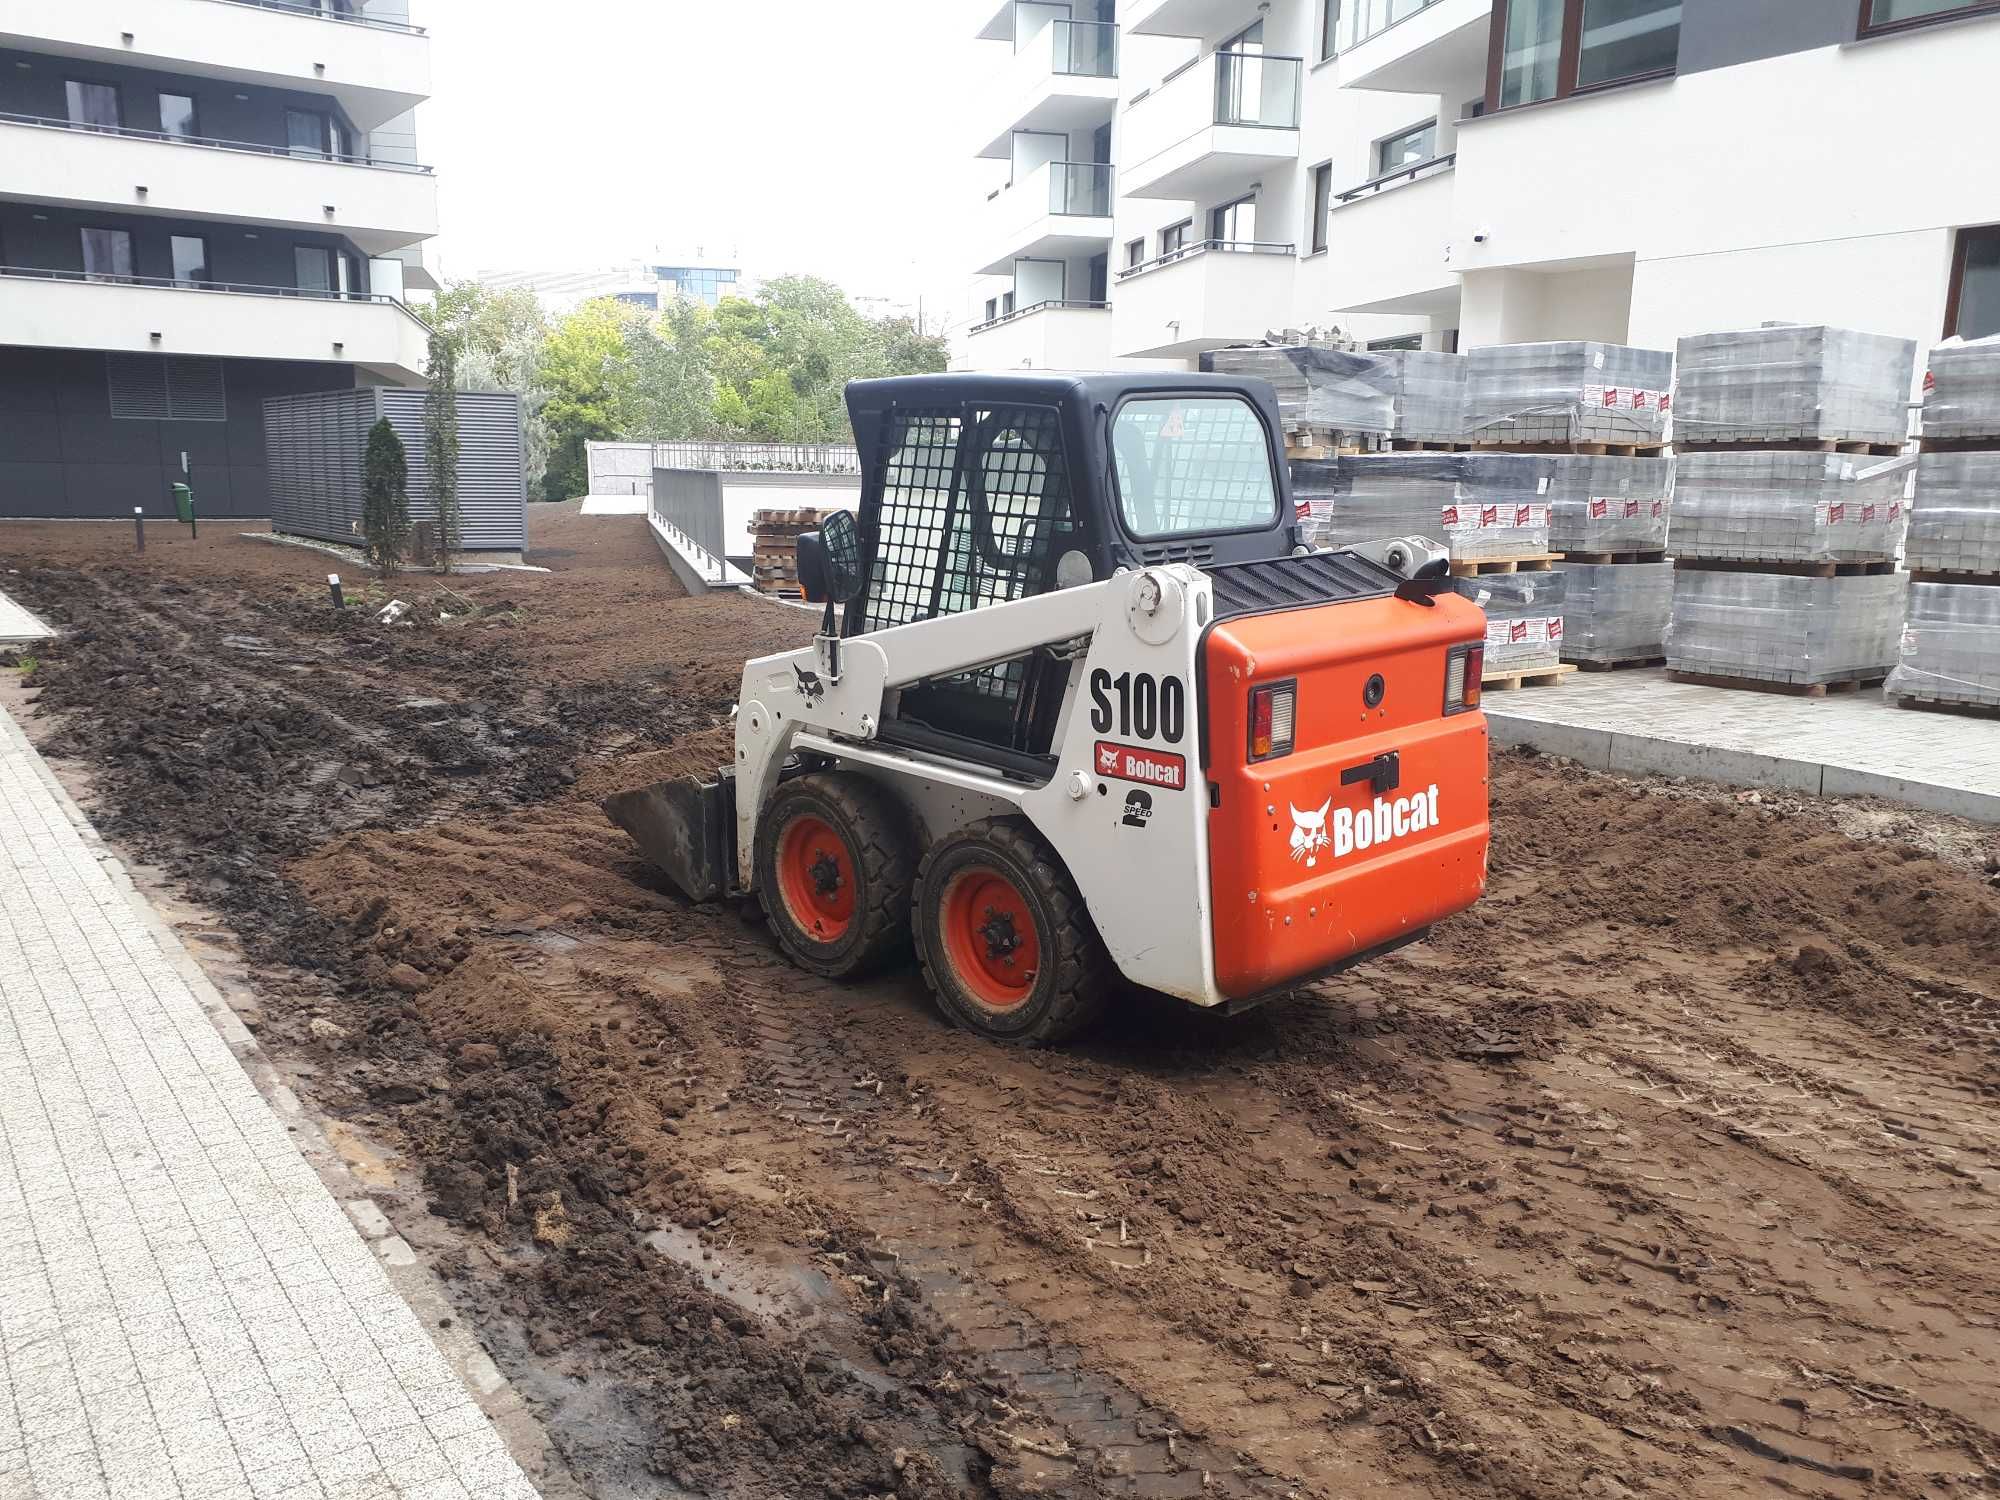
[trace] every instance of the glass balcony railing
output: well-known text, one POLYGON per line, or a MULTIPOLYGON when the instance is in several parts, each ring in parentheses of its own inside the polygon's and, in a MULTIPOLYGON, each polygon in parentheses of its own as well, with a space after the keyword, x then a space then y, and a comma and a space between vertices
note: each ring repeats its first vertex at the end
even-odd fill
POLYGON ((1299 123, 1302 58, 1250 52, 1222 51, 1215 52, 1215 124, 1231 126, 1255 126, 1296 129, 1299 123))
POLYGON ((1394 25, 1428 8, 1439 0, 1328 0, 1328 10, 1325 51, 1328 56, 1349 50, 1394 25))
POLYGON ((1052 71, 1057 74, 1101 78, 1117 77, 1117 27, 1114 23, 1056 20, 1049 23, 1052 34, 1052 71))
POLYGON ((1050 214, 1105 217, 1111 214, 1113 168, 1108 164, 1057 162, 1049 164, 1049 210, 1050 214))

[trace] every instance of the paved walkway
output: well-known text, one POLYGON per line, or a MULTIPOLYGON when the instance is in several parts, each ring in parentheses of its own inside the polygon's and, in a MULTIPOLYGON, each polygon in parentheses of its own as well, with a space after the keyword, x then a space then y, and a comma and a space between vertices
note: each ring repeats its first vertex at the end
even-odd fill
POLYGON ((533 1500, 536 1494, 349 1219, 305 1160, 203 1009, 220 1000, 100 845, 11 719, 0 710, 0 1500, 533 1500))
POLYGON ((1486 694, 1484 705, 1496 745, 1530 744, 1548 753, 1569 756, 1595 768, 1627 773, 1683 774, 1736 784, 1781 787, 1826 796, 1873 795, 1937 811, 2000 824, 2000 720, 1901 709, 1886 700, 1879 688, 1815 699, 1675 682, 1658 668, 1568 675, 1560 686, 1486 694))

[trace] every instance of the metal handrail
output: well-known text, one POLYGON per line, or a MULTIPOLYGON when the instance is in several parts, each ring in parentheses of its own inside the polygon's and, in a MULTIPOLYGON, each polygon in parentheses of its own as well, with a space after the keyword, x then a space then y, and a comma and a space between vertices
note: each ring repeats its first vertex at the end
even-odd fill
POLYGON ((1334 195, 1334 202, 1344 203, 1378 192, 1384 187, 1406 179, 1414 180, 1421 174, 1429 174, 1432 169, 1455 167, 1456 153, 1450 152, 1399 168, 1334 195))
POLYGON ((968 334, 976 334, 1015 320, 1050 309, 1109 310, 1112 304, 1108 301, 1064 299, 1046 299, 974 325, 968 330, 968 334))
POLYGON ((59 118, 0 112, 0 123, 135 139, 237 153, 276 156, 300 160, 434 176, 434 168, 423 164, 390 162, 368 157, 304 151, 291 147, 195 136, 185 136, 133 127, 99 125, 59 118))
POLYGON ((1068 28, 1055 34, 1051 41, 1057 41, 1052 60, 1052 72, 1069 76, 1117 78, 1117 50, 1118 30, 1117 23, 1058 19, 1048 23, 1053 27, 1068 28), (1087 35, 1082 28, 1098 28, 1100 35, 1085 50, 1085 65, 1078 65, 1078 37, 1087 35))
POLYGON ((1192 242, 1135 265, 1120 269, 1117 274, 1121 281, 1195 255, 1209 252, 1262 254, 1291 256, 1296 254, 1296 245, 1292 243, 1205 240, 1192 242))
POLYGON ((1216 96, 1214 100, 1213 124, 1261 128, 1297 129, 1300 121, 1300 93, 1304 72, 1304 59, 1300 56, 1229 50, 1218 50, 1210 55, 1215 59, 1216 96), (1227 81, 1232 73, 1245 77, 1252 62, 1262 67, 1271 64, 1276 75, 1289 78, 1287 119, 1263 119, 1265 100, 1259 98, 1254 114, 1246 109, 1226 110, 1224 94, 1232 91, 1227 81))
POLYGON ((365 16, 350 16, 327 12, 300 0, 212 0, 212 2, 273 11, 333 23, 420 36, 428 35, 426 28, 408 23, 387 21, 365 16))
POLYGON ((394 294, 329 290, 89 272, 60 269, 0 265, 0 279, 23 279, 70 283, 115 285, 192 292, 209 292, 319 301, 360 302, 391 305, 428 332, 431 325, 394 294))

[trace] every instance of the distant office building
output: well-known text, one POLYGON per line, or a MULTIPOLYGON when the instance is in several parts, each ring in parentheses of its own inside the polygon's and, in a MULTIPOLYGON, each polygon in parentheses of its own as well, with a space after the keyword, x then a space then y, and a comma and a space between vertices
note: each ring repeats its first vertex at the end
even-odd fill
POLYGON ((564 316, 586 301, 607 297, 655 312, 681 296, 714 308, 724 297, 753 295, 753 284, 739 268, 692 260, 678 264, 635 263, 594 270, 486 271, 476 279, 497 290, 524 288, 532 292, 547 312, 554 316, 564 316))
POLYGON ((715 308, 723 298, 739 295, 740 269, 709 265, 662 265, 652 268, 664 296, 679 295, 715 308))

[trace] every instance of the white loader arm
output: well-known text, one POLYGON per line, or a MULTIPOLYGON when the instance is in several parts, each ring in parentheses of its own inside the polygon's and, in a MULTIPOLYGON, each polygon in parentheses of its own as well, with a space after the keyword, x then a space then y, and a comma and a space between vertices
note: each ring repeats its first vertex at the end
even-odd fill
MULTIPOLYGON (((887 693, 896 688, 972 670, 1021 655, 1035 648, 1094 636, 1107 611, 1123 612, 1134 585, 1130 574, 1112 579, 836 640, 821 635, 813 647, 756 659, 745 665, 735 721, 737 860, 741 889, 753 887, 757 819, 773 793, 796 734, 806 731, 866 744, 879 733, 887 693)), ((1147 571, 1176 576, 1185 586, 1199 577, 1193 569, 1172 565, 1147 571)))

